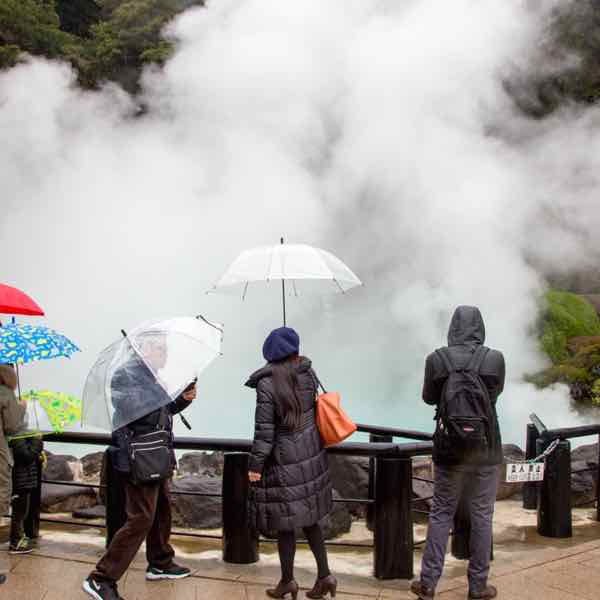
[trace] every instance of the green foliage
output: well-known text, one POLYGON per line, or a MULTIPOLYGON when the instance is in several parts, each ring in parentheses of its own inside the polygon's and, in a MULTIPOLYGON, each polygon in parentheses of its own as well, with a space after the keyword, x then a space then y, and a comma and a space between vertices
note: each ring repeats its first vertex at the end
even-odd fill
POLYGON ((590 383, 592 379, 591 374, 584 368, 580 368, 567 364, 553 366, 539 373, 532 375, 525 376, 526 381, 535 385, 540 388, 543 388, 558 383, 564 383, 568 384, 579 383, 590 383))
POLYGON ((161 37, 162 30, 166 24, 183 5, 177 0, 129 0, 116 6, 107 20, 91 27, 91 42, 87 51, 88 66, 87 73, 88 79, 96 80, 109 79, 118 79, 120 73, 123 69, 130 68, 140 69, 145 63, 152 62, 162 63, 172 54, 172 44, 161 37))
POLYGON ((541 388, 558 383, 569 384, 572 398, 577 402, 600 405, 600 319, 594 307, 584 298, 575 294, 555 290, 551 290, 546 294, 540 322, 539 334, 541 346, 554 363, 551 367, 535 374, 526 376, 525 380, 541 388))
POLYGON ((15 65, 20 51, 52 58, 61 58, 70 62, 78 70, 80 83, 87 87, 94 87, 105 80, 113 80, 122 84, 130 91, 135 92, 142 67, 148 63, 163 64, 173 53, 172 42, 163 38, 162 33, 166 24, 176 15, 190 6, 203 4, 203 0, 0 0, 0 69, 15 65))
POLYGON ((600 379, 596 379, 593 383, 591 390, 591 403, 596 406, 600 406, 600 379))
POLYGON ((0 40, 3 48, 3 52, 14 55, 14 47, 17 46, 20 50, 35 54, 43 55, 49 58, 68 57, 72 55, 78 44, 78 40, 73 36, 60 30, 60 24, 53 0, 0 0, 0 40))
POLYGON ((565 360, 569 356, 567 342, 570 338, 578 336, 595 336, 600 335, 600 319, 593 306, 586 300, 580 296, 567 292, 552 290, 545 295, 545 309, 542 316, 541 337, 542 348, 555 364, 565 360))
POLYGON ((68 32, 80 37, 88 37, 92 25, 100 20, 101 8, 95 0, 55 0, 55 8, 60 20, 60 28, 64 31, 68 32))
POLYGON ((0 45, 0 69, 2 69, 14 66, 18 61, 20 50, 19 46, 10 44, 6 44, 4 45, 0 45))

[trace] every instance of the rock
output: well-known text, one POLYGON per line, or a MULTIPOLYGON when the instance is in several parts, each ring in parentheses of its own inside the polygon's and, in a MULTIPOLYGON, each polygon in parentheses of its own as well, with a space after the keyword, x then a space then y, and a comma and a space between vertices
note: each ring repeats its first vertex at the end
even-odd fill
POLYGON ((184 528, 207 529, 219 528, 222 524, 222 503, 220 495, 222 487, 221 479, 196 475, 186 475, 181 478, 174 479, 171 488, 171 492, 193 492, 218 494, 219 497, 209 497, 173 494, 171 502, 173 523, 177 526, 184 528))
POLYGON ((425 480, 433 480, 433 462, 429 459, 422 459, 414 458, 412 465, 413 476, 419 479, 413 479, 412 483, 413 489, 413 507, 415 510, 413 517, 416 522, 426 522, 428 519, 428 515, 423 513, 429 512, 432 502, 431 498, 433 494, 433 483, 425 480))
MULTIPOLYGON (((347 498, 366 499, 368 495, 369 471, 369 459, 362 457, 356 457, 341 455, 329 455, 330 474, 334 490, 335 488, 342 498, 347 498)), ((366 505, 354 503, 347 503, 347 508, 353 517, 364 518, 366 514, 366 505)))
POLYGON ((48 462, 43 474, 43 479, 54 481, 73 481, 75 478, 75 472, 77 469, 72 466, 80 463, 76 457, 68 455, 56 455, 46 451, 48 462))
POLYGON ((80 509, 73 512, 73 517, 80 519, 104 519, 106 516, 106 507, 102 505, 97 505, 89 508, 80 509))
POLYGON ((73 512, 80 509, 92 507, 97 504, 97 497, 94 489, 89 487, 77 487, 58 484, 42 484, 41 507, 42 512, 56 513, 63 512, 73 512))
POLYGON ((223 473, 224 456, 223 452, 215 452, 211 453, 201 452, 191 452, 183 455, 179 460, 178 471, 178 475, 198 475, 210 477, 222 477, 223 473))
POLYGON ((90 479, 98 479, 99 481, 105 452, 95 452, 84 456, 81 460, 84 477, 90 479))
POLYGON ((597 465, 598 461, 598 444, 597 443, 593 444, 583 445, 572 450, 571 455, 572 462, 579 461, 583 461, 597 465))
POLYGON ((505 444, 503 447, 503 465, 499 471, 497 493, 496 500, 502 500, 510 498, 522 492, 523 488, 523 483, 510 483, 506 482, 506 469, 505 464, 510 463, 524 462, 525 458, 525 453, 519 446, 512 444, 505 444))
POLYGON ((590 502, 595 499, 598 473, 598 444, 589 444, 574 449, 571 453, 571 484, 572 506, 586 502, 590 502), (575 473, 579 470, 592 468, 583 472, 575 473))

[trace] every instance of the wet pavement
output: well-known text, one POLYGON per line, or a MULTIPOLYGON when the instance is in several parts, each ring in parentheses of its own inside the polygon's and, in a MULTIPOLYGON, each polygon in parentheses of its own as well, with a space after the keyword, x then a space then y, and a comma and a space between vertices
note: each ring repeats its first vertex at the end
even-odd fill
MULTIPOLYGON (((593 520, 595 510, 574 510, 574 537, 565 541, 539 537, 535 530, 536 512, 522 510, 518 502, 503 502, 498 505, 495 523, 495 555, 490 581, 499 588, 499 598, 510 600, 597 600, 600 596, 600 524, 593 520)), ((220 541, 175 537, 174 541, 179 562, 193 568, 193 577, 175 582, 146 582, 144 578, 145 560, 141 552, 119 586, 120 593, 127 600, 209 600, 214 599, 249 600, 265 598, 264 589, 277 581, 279 572, 275 547, 271 544, 261 544, 261 561, 254 565, 237 566, 221 562, 220 541)), ((0 600, 83 600, 88 597, 81 589, 81 583, 103 551, 102 532, 89 527, 61 527, 44 524, 38 549, 31 555, 10 558, 11 568, 8 582, 0 587, 0 600)), ((412 597, 408 590, 409 581, 377 581, 372 576, 372 555, 370 549, 334 547, 330 549, 330 565, 340 581, 337 599, 389 599, 406 600, 412 597)), ((450 558, 436 597, 445 600, 465 599, 467 594, 465 574, 466 563, 450 558)), ((298 548, 296 576, 303 589, 313 586, 315 572, 311 555, 304 546, 298 548)), ((362 523, 356 523, 344 541, 369 544, 371 536, 362 523)), ((421 539, 425 532, 425 525, 417 525, 414 539, 421 539)), ((418 572, 420 553, 415 555, 415 571, 418 572)))

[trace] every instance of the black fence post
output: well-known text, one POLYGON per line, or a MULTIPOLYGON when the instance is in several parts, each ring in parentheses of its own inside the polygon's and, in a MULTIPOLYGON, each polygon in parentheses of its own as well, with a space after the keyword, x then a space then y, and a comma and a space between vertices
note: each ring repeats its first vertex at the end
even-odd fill
MULTIPOLYGON (((555 538, 565 538, 572 537, 571 490, 571 465, 570 442, 562 439, 554 450, 546 458, 546 463, 544 477, 540 490, 537 518, 537 530, 540 535, 555 538)), ((549 445, 551 441, 539 439, 537 446, 537 454, 541 454, 549 445)))
POLYGON ((379 579, 413 579, 413 554, 414 550, 412 508, 412 460, 408 458, 392 458, 382 457, 377 459, 376 468, 375 497, 374 548, 374 576, 379 579))
MULTIPOLYGON (((375 500, 376 459, 375 457, 370 457, 369 461, 368 499, 375 500)), ((375 513, 375 508, 374 503, 367 505, 366 521, 367 520, 367 528, 372 531, 374 527, 375 513)), ((369 443, 393 443, 393 436, 369 434, 369 443)))
POLYGON ((249 502, 250 484, 248 479, 249 453, 225 453, 224 458, 224 464, 222 492, 223 536, 222 542, 223 560, 228 563, 243 564, 256 563, 259 559, 259 543, 258 532, 250 526, 249 511, 249 502))
POLYGON ((105 485, 103 496, 105 500, 106 518, 106 547, 108 547, 115 533, 125 524, 126 518, 125 506, 126 504, 125 491, 120 476, 113 466, 110 450, 106 450, 104 455, 102 467, 103 471, 101 478, 101 485, 105 485))
POLYGON ((599 450, 598 459, 597 484, 596 487, 596 520, 600 522, 600 434, 598 437, 598 452, 599 450))
POLYGON ((29 509, 24 522, 24 531, 26 536, 31 539, 35 539, 39 538, 41 503, 42 475, 42 466, 40 462, 38 467, 36 488, 30 492, 30 500, 29 509))
MULTIPOLYGON (((522 495, 523 497, 523 509, 536 509, 537 507, 539 484, 538 482, 527 482, 524 483, 522 495)), ((536 457, 538 433, 536 426, 531 423, 527 425, 526 442, 526 460, 531 460, 536 457)))

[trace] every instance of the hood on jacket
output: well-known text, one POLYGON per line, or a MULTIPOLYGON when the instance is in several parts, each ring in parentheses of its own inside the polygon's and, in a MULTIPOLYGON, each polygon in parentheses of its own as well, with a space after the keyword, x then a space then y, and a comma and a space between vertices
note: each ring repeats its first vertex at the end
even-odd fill
MULTIPOLYGON (((264 367, 254 372, 249 378, 245 385, 251 388, 256 388, 261 378, 272 376, 272 365, 268 362, 264 367)), ((309 371, 312 365, 311 360, 303 356, 299 358, 299 363, 295 365, 295 367, 298 373, 303 373, 309 371)))
POLYGON ((484 344, 485 340, 485 327, 483 319, 479 309, 473 306, 458 306, 455 311, 451 321, 448 333, 448 346, 461 345, 484 344))

